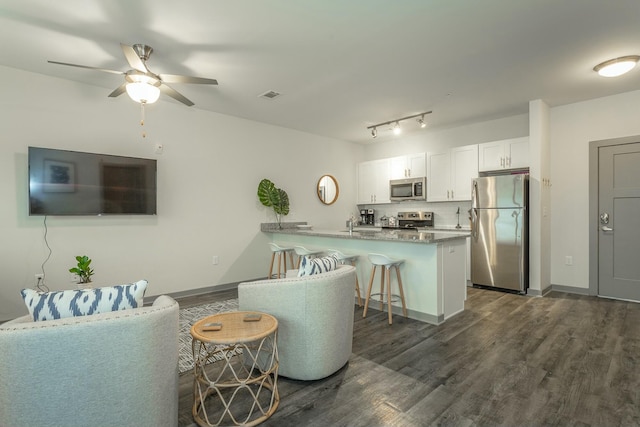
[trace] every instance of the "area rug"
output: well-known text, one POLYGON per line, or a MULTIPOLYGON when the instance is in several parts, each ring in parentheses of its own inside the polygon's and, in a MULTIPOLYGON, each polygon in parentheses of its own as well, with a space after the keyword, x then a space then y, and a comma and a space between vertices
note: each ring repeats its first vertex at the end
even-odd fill
POLYGON ((182 373, 193 369, 192 340, 190 333, 190 328, 194 323, 202 318, 219 313, 233 311, 237 311, 238 307, 238 298, 226 300, 216 302, 182 309, 179 310, 179 372, 182 373))

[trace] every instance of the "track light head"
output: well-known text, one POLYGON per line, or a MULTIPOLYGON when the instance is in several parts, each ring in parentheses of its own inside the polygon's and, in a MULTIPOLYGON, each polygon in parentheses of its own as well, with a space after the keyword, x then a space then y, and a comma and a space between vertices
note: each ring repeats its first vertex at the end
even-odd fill
POLYGON ((377 131, 376 127, 373 127, 372 131, 371 129, 371 134, 373 138, 376 138, 377 136, 377 131))
POLYGON ((424 114, 421 118, 417 119, 417 121, 419 124, 421 128, 426 128, 427 125, 425 121, 424 120, 424 114))
POLYGON ((399 121, 396 121, 394 126, 393 127, 393 132, 395 135, 399 135, 401 133, 401 129, 399 123, 399 121))

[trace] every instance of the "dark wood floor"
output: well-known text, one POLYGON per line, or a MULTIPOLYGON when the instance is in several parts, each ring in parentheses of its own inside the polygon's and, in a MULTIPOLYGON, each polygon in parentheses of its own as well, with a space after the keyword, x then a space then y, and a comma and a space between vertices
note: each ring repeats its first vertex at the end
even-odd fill
MULTIPOLYGON (((640 425, 640 304, 554 292, 544 299, 470 288, 465 311, 438 327, 396 316, 392 327, 386 324, 386 314, 373 310, 362 320, 362 308, 355 308, 353 353, 348 364, 335 374, 323 380, 304 382, 279 378, 280 407, 263 426, 427 426, 431 425, 476 426, 504 425, 613 426, 640 425)), ((182 374, 180 381, 180 427, 192 425, 192 372, 182 374)), ((191 305, 235 296, 232 290, 222 294, 188 299, 181 303, 191 305)))

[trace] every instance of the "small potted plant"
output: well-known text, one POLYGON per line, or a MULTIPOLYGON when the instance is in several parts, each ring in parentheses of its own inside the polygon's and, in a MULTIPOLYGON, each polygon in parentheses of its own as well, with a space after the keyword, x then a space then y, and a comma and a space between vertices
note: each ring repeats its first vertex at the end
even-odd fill
POLYGON ((77 266, 69 269, 69 272, 77 275, 79 279, 78 286, 80 288, 90 287, 91 280, 91 276, 94 274, 94 270, 90 266, 92 260, 88 256, 84 255, 82 256, 76 256, 77 266))
POLYGON ((287 192, 277 187, 276 188, 274 183, 267 179, 263 179, 259 184, 257 194, 260 201, 264 206, 272 207, 276 216, 276 221, 279 229, 283 228, 281 225, 282 215, 286 216, 289 212, 289 200, 287 192))

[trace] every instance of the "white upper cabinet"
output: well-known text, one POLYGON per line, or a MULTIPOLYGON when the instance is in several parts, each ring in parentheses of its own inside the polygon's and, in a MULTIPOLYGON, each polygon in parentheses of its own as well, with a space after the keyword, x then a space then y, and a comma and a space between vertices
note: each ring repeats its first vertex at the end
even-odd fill
POLYGON ((517 169, 529 167, 529 137, 516 138, 485 143, 478 145, 478 157, 479 171, 492 171, 508 169, 517 169))
POLYGON ((416 153, 416 154, 394 157, 389 159, 390 174, 389 179, 399 179, 426 176, 426 158, 425 153, 416 153))
POLYGON ((471 185, 472 179, 478 176, 478 145, 471 145, 467 146, 457 147, 439 152, 431 152, 427 154, 427 202, 450 201, 456 201, 471 200, 471 185))
POLYGON ((389 171, 390 159, 381 159, 378 160, 363 162, 358 165, 358 199, 357 204, 365 204, 390 203, 389 186, 389 171))

